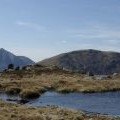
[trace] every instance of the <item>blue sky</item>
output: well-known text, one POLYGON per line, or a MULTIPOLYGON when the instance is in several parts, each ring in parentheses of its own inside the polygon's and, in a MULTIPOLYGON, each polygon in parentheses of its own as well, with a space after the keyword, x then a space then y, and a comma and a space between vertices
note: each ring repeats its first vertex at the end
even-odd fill
POLYGON ((39 61, 45 58, 47 58, 57 54, 75 50, 86 49, 94 49, 116 51, 120 51, 120 0, 0 0, 0 47, 8 50, 12 52, 17 55, 22 55, 27 56, 36 61, 39 61))

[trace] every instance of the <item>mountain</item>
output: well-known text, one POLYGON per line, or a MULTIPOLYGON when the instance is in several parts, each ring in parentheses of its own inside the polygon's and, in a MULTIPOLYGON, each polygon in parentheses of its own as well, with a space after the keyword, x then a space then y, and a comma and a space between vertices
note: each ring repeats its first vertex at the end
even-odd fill
POLYGON ((64 53, 45 60, 39 62, 38 64, 44 65, 47 66, 56 66, 63 69, 75 71, 80 72, 85 72, 85 73, 89 72, 95 74, 111 74, 120 72, 120 53, 114 52, 109 52, 101 51, 90 49, 88 50, 83 50, 75 51, 67 53, 64 53))
POLYGON ((26 57, 22 56, 17 56, 9 52, 2 48, 0 50, 0 70, 6 69, 7 68, 9 64, 14 64, 15 67, 19 66, 30 65, 35 63, 30 59, 26 57))

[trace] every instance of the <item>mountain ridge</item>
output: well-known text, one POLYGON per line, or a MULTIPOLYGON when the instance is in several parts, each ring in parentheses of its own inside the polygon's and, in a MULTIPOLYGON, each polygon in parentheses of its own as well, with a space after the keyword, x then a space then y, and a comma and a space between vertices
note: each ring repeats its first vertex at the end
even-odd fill
POLYGON ((89 50, 82 50, 74 51, 57 55, 57 56, 52 57, 39 62, 37 63, 39 64, 47 66, 56 66, 60 68, 77 72, 90 72, 94 74, 111 74, 120 72, 120 54, 119 52, 103 51, 91 49, 87 49, 89 50))
POLYGON ((17 56, 10 52, 2 48, 0 50, 0 70, 3 70, 7 68, 9 64, 14 64, 15 67, 20 66, 21 68, 21 66, 34 64, 35 62, 28 58, 29 57, 21 56, 17 56))

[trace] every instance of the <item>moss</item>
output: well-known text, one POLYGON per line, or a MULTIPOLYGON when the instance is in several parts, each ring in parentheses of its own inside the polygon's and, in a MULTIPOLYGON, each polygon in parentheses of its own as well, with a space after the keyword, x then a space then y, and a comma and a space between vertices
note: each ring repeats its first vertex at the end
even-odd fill
POLYGON ((29 99, 36 98, 40 96, 40 93, 38 91, 34 90, 25 90, 24 88, 24 90, 20 92, 20 97, 23 98, 29 99))

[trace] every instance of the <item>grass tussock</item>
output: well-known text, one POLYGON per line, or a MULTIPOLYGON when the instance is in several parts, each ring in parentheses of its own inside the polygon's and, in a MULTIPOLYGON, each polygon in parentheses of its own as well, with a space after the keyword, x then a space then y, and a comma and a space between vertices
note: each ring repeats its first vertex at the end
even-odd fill
POLYGON ((10 103, 7 103, 0 101, 0 120, 117 120, 117 118, 114 118, 98 114, 86 114, 80 111, 69 109, 52 106, 46 107, 38 107, 32 108, 34 107, 29 107, 21 105, 14 104, 10 103))
POLYGON ((53 90, 64 93, 75 92, 85 92, 92 93, 97 92, 116 91, 120 90, 120 78, 119 74, 117 77, 110 77, 110 79, 108 79, 96 80, 95 77, 88 76, 81 74, 72 73, 68 73, 63 71, 45 71, 47 70, 41 71, 40 70, 36 72, 24 71, 14 71, 12 72, 2 73, 0 77, 0 90, 3 90, 9 93, 17 93, 21 95, 23 97, 29 97, 27 98, 34 97, 39 97, 39 95, 48 90, 53 90))
POLYGON ((9 94, 19 94, 21 90, 19 87, 9 87, 7 88, 6 88, 5 92, 9 94))
POLYGON ((24 90, 20 92, 20 97, 25 99, 36 98, 40 96, 40 95, 39 91, 35 90, 31 90, 25 89, 24 90))

